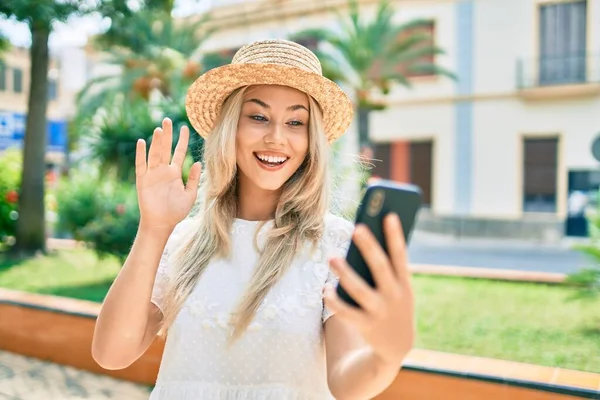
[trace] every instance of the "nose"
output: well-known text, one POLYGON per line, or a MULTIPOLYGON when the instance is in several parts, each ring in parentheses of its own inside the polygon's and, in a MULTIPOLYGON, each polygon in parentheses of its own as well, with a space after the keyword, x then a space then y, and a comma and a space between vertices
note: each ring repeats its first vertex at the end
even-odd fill
POLYGON ((285 142, 285 134, 280 124, 272 124, 268 130, 264 138, 265 143, 279 145, 283 145, 285 142))

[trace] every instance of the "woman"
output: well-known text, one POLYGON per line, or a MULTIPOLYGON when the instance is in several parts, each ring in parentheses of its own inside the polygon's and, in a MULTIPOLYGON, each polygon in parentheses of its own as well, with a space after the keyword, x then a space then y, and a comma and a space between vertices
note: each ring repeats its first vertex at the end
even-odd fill
POLYGON ((167 119, 155 131, 146 161, 145 141, 138 141, 136 161, 137 187, 141 217, 137 238, 121 271, 107 295, 97 321, 92 350, 95 360, 106 369, 124 369, 141 356, 158 334, 168 333, 157 383, 150 399, 277 399, 366 399, 374 397, 392 383, 413 342, 413 303, 399 218, 390 215, 385 222, 389 259, 368 230, 327 213, 330 190, 328 144, 344 133, 352 118, 352 105, 339 87, 322 76, 319 61, 309 50, 291 41, 271 40, 252 43, 239 50, 231 64, 204 73, 189 89, 186 106, 193 127, 206 138, 201 205, 197 217, 186 218, 194 205, 200 182, 200 163, 192 166, 186 186, 181 177, 189 136, 188 128, 181 128, 180 139, 172 156, 172 123, 167 119), (352 237, 375 274, 377 289, 370 288, 342 259, 352 237), (338 278, 362 308, 354 308, 340 300, 333 288, 338 278))

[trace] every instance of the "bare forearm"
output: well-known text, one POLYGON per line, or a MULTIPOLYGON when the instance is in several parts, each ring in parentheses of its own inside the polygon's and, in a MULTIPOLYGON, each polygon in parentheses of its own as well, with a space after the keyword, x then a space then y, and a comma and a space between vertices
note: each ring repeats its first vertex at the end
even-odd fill
POLYGON ((145 334, 151 305, 150 300, 155 277, 162 253, 172 229, 150 229, 140 225, 136 239, 122 269, 113 283, 103 303, 101 311, 97 319, 93 343, 94 356, 98 358, 112 358, 116 354, 120 354, 125 359, 137 355, 145 334))
POLYGON ((385 390, 394 380, 401 366, 399 365, 386 365, 377 358, 369 347, 364 347, 349 354, 339 362, 338 366, 333 370, 328 378, 329 386, 331 392, 337 400, 365 400, 373 398, 385 390))

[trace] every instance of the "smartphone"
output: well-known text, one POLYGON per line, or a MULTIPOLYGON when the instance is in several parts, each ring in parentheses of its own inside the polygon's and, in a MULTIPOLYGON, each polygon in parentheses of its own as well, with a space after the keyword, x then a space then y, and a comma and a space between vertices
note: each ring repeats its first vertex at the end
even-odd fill
MULTIPOLYGON (((379 180, 368 186, 358 209, 356 217, 356 224, 365 224, 372 232, 384 251, 388 253, 383 226, 384 217, 390 213, 396 213, 400 219, 405 240, 408 245, 422 201, 422 193, 418 186, 410 184, 403 184, 386 180, 379 180)), ((372 287, 376 287, 373 277, 367 264, 355 244, 351 242, 346 258, 349 265, 372 287)), ((338 283, 337 292, 342 299, 351 305, 360 307, 338 283)))

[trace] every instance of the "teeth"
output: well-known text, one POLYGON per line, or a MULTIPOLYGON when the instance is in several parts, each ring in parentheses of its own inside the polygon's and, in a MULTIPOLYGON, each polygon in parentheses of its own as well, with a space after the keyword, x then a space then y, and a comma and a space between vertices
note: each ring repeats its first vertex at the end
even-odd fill
POLYGON ((265 155, 257 154, 258 158, 262 160, 263 161, 271 163, 282 163, 286 161, 287 159, 286 157, 274 156, 269 156, 265 155))

